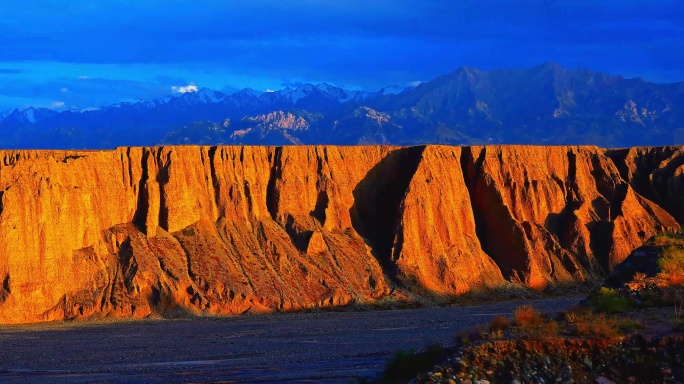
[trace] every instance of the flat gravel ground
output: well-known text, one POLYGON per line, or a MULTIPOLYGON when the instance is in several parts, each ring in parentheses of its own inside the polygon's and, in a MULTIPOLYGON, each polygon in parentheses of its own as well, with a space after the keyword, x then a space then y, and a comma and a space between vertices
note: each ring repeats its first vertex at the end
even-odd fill
MULTIPOLYGON (((419 349, 436 342, 449 346, 454 332, 488 322, 494 315, 509 315, 523 302, 508 302, 478 306, 358 312, 318 312, 235 317, 112 322, 65 322, 36 325, 0 327, 0 383, 150 383, 265 382, 353 382, 360 378, 374 378, 381 372, 386 361, 397 350, 419 349)), ((546 299, 527 302, 544 311, 555 312, 579 303, 580 297, 546 299)))

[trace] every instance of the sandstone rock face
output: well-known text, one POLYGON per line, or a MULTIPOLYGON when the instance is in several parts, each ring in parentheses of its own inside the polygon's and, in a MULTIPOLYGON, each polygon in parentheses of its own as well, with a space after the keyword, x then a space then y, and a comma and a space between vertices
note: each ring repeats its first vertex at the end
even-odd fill
POLYGON ((476 231, 476 225, 470 195, 465 183, 461 165, 462 147, 428 146, 424 151, 408 187, 408 191, 401 205, 400 221, 393 249, 393 256, 402 279, 422 293, 433 293, 445 296, 459 294, 483 287, 494 287, 502 284, 504 280, 499 268, 491 257, 484 252, 476 231))
POLYGON ((609 155, 619 168, 624 179, 628 180, 636 192, 667 210, 676 218, 679 223, 684 223, 684 151, 682 147, 638 147, 628 149, 609 151, 609 155))
POLYGON ((607 151, 590 147, 471 147, 426 146, 403 148, 377 146, 355 147, 185 147, 122 148, 112 151, 0 151, 0 323, 19 323, 89 317, 137 317, 183 313, 202 315, 301 309, 373 302, 389 295, 395 285, 425 296, 446 297, 512 283, 540 289, 550 284, 579 282, 603 275, 656 231, 680 227, 671 214, 682 221, 680 184, 681 148, 660 148, 607 151))
POLYGON ((511 147, 475 147, 464 149, 463 165, 467 170, 467 183, 471 191, 476 219, 486 251, 498 264, 506 278, 534 288, 542 288, 548 284, 581 281, 609 270, 656 232, 668 228, 675 228, 679 225, 667 212, 637 194, 602 150, 590 147, 511 147))

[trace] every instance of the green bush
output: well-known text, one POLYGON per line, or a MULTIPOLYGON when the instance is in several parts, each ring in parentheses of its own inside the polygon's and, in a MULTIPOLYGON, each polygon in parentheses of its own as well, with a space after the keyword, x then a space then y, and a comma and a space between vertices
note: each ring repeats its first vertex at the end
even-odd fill
POLYGON ((669 274, 674 274, 684 272, 684 249, 677 247, 669 246, 662 248, 660 253, 660 257, 658 261, 658 265, 662 272, 669 274))
POLYGON ((684 245, 684 233, 681 231, 676 232, 668 231, 666 232, 659 233, 650 238, 647 243, 650 245, 684 245))
POLYGON ((613 313, 623 312, 627 310, 632 306, 628 298, 620 297, 614 289, 602 287, 599 292, 593 295, 590 299, 590 304, 593 309, 598 312, 613 313))

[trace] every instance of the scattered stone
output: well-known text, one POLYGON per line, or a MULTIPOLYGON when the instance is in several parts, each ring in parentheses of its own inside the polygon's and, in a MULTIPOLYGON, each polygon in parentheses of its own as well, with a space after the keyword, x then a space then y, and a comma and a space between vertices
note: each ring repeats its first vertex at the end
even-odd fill
POLYGON ((596 378, 596 383, 599 384, 616 384, 616 383, 602 376, 600 376, 596 378))

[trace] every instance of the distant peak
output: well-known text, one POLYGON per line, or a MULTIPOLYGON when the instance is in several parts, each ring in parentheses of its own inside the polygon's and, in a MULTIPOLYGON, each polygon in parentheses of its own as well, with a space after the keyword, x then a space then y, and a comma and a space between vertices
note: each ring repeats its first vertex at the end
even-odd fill
POLYGON ((196 92, 196 93, 201 95, 202 94, 213 94, 217 92, 209 88, 205 87, 196 92))
POLYGON ((241 90, 239 93, 243 94, 247 94, 257 96, 257 97, 261 95, 266 92, 261 91, 251 88, 248 87, 241 90))

